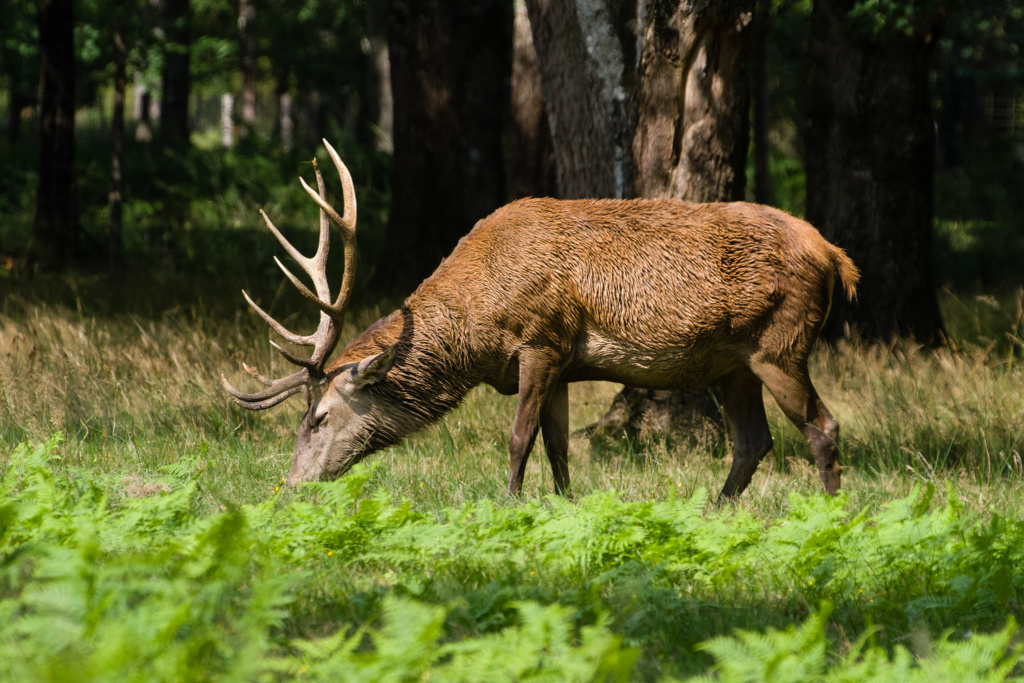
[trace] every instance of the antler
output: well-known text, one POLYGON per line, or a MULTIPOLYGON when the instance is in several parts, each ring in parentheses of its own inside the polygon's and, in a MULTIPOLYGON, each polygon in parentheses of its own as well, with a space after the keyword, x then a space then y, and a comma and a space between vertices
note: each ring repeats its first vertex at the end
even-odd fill
POLYGON ((287 241, 264 212, 260 211, 267 226, 292 258, 296 261, 312 280, 315 292, 310 290, 275 257, 275 261, 287 277, 307 299, 311 300, 321 311, 320 320, 316 331, 310 335, 299 335, 291 332, 258 306, 243 289, 243 295, 252 308, 262 317, 275 332, 292 344, 315 347, 309 358, 297 357, 273 341, 269 342, 290 362, 299 366, 303 369, 280 380, 268 380, 251 367, 244 365, 244 369, 268 387, 260 392, 247 394, 234 389, 222 374, 222 383, 238 404, 247 409, 260 410, 273 406, 294 394, 305 390, 313 379, 321 377, 327 359, 337 344, 343 324, 344 311, 354 287, 356 252, 356 199, 351 175, 334 148, 324 139, 325 145, 341 178, 344 203, 344 215, 339 215, 326 199, 325 186, 315 157, 313 161, 318 187, 317 193, 300 177, 301 184, 320 207, 320 231, 318 249, 312 258, 305 257, 287 241), (326 267, 330 238, 330 221, 337 226, 342 237, 345 263, 341 286, 336 299, 332 302, 326 274, 326 267))

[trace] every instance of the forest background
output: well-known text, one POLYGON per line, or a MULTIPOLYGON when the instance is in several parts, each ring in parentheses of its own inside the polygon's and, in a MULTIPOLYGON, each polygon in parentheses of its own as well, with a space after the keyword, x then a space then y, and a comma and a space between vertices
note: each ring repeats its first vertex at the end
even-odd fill
POLYGON ((749 671, 860 672, 893 679, 896 670, 951 671, 951 660, 996 677, 1020 670, 1015 618, 1024 618, 1020 532, 1024 252, 1024 12, 1018 3, 872 0, 695 1, 535 0, 228 2, 189 0, 12 0, 0 17, 0 458, 6 470, 0 507, 0 614, 11 626, 0 638, 11 678, 116 677, 158 670, 157 677, 366 675, 368 670, 477 679, 487 661, 518 679, 552 666, 563 677, 753 676, 749 671), (856 303, 836 302, 811 371, 841 424, 846 494, 838 503, 821 500, 800 438, 770 406, 775 449, 738 505, 722 510, 705 499, 724 479, 728 453, 713 393, 694 397, 590 385, 574 388, 571 464, 578 505, 545 498, 551 482, 535 454, 523 502, 501 497, 513 402, 481 389, 441 424, 378 456, 379 466, 335 484, 281 491, 301 405, 253 416, 232 406, 216 381, 222 371, 237 382, 242 360, 272 371, 278 363, 261 321, 244 309, 240 288, 291 328, 314 327, 315 316, 272 263, 280 249, 258 216, 262 207, 302 250, 315 244, 316 211, 294 176, 311 177, 310 156, 323 156, 322 137, 336 145, 354 177, 359 204, 358 291, 343 341, 401 302, 480 217, 520 196, 676 197, 697 201, 748 199, 802 215, 853 256, 863 275, 856 303))

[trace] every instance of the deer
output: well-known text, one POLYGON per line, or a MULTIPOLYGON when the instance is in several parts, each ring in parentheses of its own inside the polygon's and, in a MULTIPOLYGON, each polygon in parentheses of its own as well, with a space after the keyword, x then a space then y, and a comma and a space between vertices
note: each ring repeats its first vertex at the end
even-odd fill
POLYGON ((569 496, 569 383, 598 380, 645 388, 697 390, 717 380, 732 445, 732 464, 719 498, 728 499, 741 494, 774 444, 765 413, 763 387, 807 440, 825 493, 838 494, 842 469, 836 454, 839 426, 813 386, 807 361, 831 304, 836 275, 850 301, 855 297, 859 271, 843 250, 826 241, 812 225, 777 209, 750 203, 692 203, 671 199, 577 199, 525 198, 508 203, 480 221, 401 306, 351 340, 337 359, 329 362, 342 330, 345 309, 353 291, 356 255, 356 197, 351 175, 334 148, 323 140, 342 181, 343 216, 326 200, 324 181, 314 159, 318 192, 299 181, 320 208, 319 246, 311 259, 296 250, 261 210, 266 226, 312 281, 312 291, 275 256, 276 265, 320 313, 318 328, 310 336, 291 333, 243 292, 246 301, 274 332, 293 345, 313 347, 309 358, 298 356, 272 340, 274 348, 299 371, 279 379, 269 379, 243 362, 244 370, 266 386, 259 392, 242 393, 221 376, 223 386, 238 405, 249 410, 266 410, 301 392, 308 406, 298 430, 287 483, 334 479, 370 455, 441 419, 477 385, 486 384, 505 395, 519 395, 509 441, 508 495, 521 493, 527 461, 540 431, 557 493, 569 496), (345 263, 339 291, 333 301, 325 272, 332 222, 341 234, 345 263))

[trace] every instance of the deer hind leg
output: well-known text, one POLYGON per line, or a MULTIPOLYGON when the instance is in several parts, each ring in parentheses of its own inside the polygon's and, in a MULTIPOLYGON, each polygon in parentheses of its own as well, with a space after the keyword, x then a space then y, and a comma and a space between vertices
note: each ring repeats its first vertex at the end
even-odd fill
MULTIPOLYGON (((509 495, 517 495, 521 492, 527 461, 535 442, 539 427, 539 419, 543 411, 547 422, 548 409, 553 395, 557 393, 559 372, 557 364, 546 353, 536 350, 525 350, 520 354, 519 385, 519 400, 510 440, 510 471, 508 489, 509 495)), ((552 463, 557 487, 560 475, 564 472, 564 484, 568 487, 567 456, 562 454, 558 468, 553 458, 552 463)), ((553 430, 545 429, 545 440, 550 438, 548 432, 553 430)), ((567 415, 567 393, 565 394, 565 409, 567 415)), ((565 423, 567 430, 567 417, 565 423)))
POLYGON ((546 453, 552 469, 555 491, 558 495, 568 496, 570 483, 568 464, 568 418, 569 414, 568 383, 558 383, 545 404, 541 406, 540 419, 540 426, 546 453))
POLYGON ((719 498, 736 496, 744 491, 762 459, 772 449, 773 441, 766 418, 762 393, 762 382, 751 370, 744 366, 733 371, 719 380, 722 391, 724 409, 733 445, 733 459, 731 469, 719 498))
POLYGON ((752 364, 752 368, 761 379, 788 418, 803 434, 810 446, 825 491, 831 495, 836 495, 840 488, 842 468, 837 459, 838 424, 818 395, 811 382, 805 361, 787 371, 775 364, 768 363, 752 364))

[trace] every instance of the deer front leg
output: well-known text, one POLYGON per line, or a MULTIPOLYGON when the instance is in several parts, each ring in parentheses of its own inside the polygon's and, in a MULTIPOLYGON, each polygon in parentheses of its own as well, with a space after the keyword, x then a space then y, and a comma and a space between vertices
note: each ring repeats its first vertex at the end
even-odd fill
MULTIPOLYGON (((558 385, 558 372, 557 365, 548 353, 537 350, 523 350, 520 355, 519 384, 519 400, 510 440, 510 471, 508 489, 509 495, 518 495, 521 491, 527 461, 536 439, 541 411, 548 406, 554 391, 558 385)), ((564 484, 569 485, 566 467, 564 484)), ((558 471, 552 459, 553 470, 558 471)), ((555 474, 557 487, 559 474, 555 474)), ((545 429, 545 439, 549 438, 545 429)))

